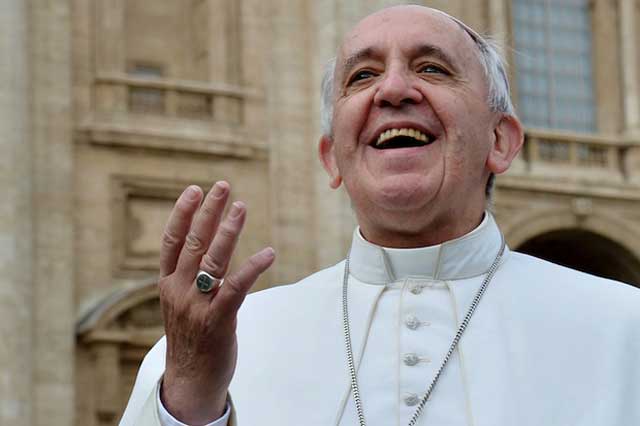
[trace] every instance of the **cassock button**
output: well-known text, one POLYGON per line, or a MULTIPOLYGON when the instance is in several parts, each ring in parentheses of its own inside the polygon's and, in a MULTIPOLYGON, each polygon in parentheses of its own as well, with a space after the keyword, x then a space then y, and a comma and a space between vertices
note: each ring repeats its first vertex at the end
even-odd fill
POLYGON ((417 317, 410 315, 405 318, 405 324, 408 328, 412 330, 416 330, 421 324, 417 317))
POLYGON ((403 356, 403 361, 405 365, 410 366, 414 366, 420 361, 420 357, 414 353, 408 353, 403 356))
POLYGON ((404 398, 404 403, 408 406, 414 406, 418 404, 420 400, 418 396, 418 395, 412 393, 410 394, 406 394, 404 398))
POLYGON ((423 286, 419 284, 416 284, 411 287, 410 292, 415 295, 417 295, 421 293, 423 289, 423 286))

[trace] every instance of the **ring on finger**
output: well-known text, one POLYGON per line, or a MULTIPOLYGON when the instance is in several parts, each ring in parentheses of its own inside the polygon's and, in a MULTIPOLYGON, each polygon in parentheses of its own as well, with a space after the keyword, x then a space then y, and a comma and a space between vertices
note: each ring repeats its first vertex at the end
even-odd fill
POLYGON ((225 279, 223 278, 217 278, 203 270, 199 270, 197 274, 195 282, 196 286, 200 292, 204 293, 208 293, 215 287, 220 287, 225 279))

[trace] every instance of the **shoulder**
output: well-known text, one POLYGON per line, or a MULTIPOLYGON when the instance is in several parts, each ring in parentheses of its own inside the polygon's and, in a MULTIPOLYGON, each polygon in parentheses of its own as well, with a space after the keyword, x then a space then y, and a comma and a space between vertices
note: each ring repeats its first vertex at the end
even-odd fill
POLYGON ((322 294, 326 294, 332 290, 338 288, 341 283, 341 279, 343 272, 344 260, 334 265, 316 272, 306 277, 295 283, 275 286, 271 288, 256 292, 249 295, 242 308, 253 309, 261 309, 266 307, 270 307, 270 309, 281 304, 288 304, 292 299, 299 303, 312 301, 322 294))
POLYGON ((545 300, 548 305, 565 304, 564 308, 583 309, 589 310, 595 315, 608 314, 614 316, 623 316, 634 319, 636 324, 640 324, 640 289, 629 284, 592 275, 521 253, 511 252, 502 269, 510 277, 511 285, 518 289, 532 294, 534 300, 545 300))
MULTIPOLYGON (((278 286, 249 295, 242 305, 238 314, 237 334, 239 345, 243 346, 243 360, 247 361, 250 357, 246 352, 264 353, 265 348, 277 348, 290 343, 294 338, 298 344, 307 337, 314 335, 327 325, 327 322, 334 318, 339 318, 339 305, 341 288, 341 263, 320 271, 292 284, 278 286)), ((260 361, 253 358, 250 364, 260 361)))
POLYGON ((335 302, 340 299, 343 266, 342 262, 312 274, 293 284, 282 285, 250 294, 243 303, 238 315, 238 336, 245 341, 249 338, 254 341, 258 341, 268 335, 270 339, 280 332, 285 333, 294 329, 304 330, 315 329, 317 322, 334 309, 335 302))

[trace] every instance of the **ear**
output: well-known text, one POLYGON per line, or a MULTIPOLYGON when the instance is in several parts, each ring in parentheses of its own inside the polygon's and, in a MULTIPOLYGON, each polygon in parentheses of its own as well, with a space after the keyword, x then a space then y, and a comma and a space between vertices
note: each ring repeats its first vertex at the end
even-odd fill
POLYGON ((487 160, 487 166, 490 171, 495 174, 499 174, 505 172, 509 167, 511 163, 522 147, 524 139, 524 132, 521 124, 517 117, 510 115, 504 115, 497 124, 494 130, 494 142, 487 160))
POLYGON ((335 149, 334 141, 328 136, 324 135, 319 139, 318 152, 319 158, 330 178, 330 182, 329 184, 332 189, 336 189, 341 185, 342 179, 337 164, 334 151, 335 149))

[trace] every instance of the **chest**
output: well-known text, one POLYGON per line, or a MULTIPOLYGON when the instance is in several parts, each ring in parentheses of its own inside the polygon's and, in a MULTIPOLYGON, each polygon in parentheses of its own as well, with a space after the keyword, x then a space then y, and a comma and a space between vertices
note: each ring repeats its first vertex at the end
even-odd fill
MULTIPOLYGON (((603 387, 618 371, 602 374, 593 371, 594 359, 566 344, 561 355, 553 357, 549 342, 562 341, 562 334, 550 326, 554 319, 544 319, 545 310, 535 307, 519 296, 504 290, 505 283, 498 279, 484 297, 457 349, 446 366, 418 423, 423 426, 444 425, 494 426, 498 425, 577 424, 585 425, 614 424, 618 412, 615 404, 605 403, 589 388, 603 387)), ((277 309, 251 319, 251 335, 241 339, 239 365, 232 389, 241 425, 262 424, 357 425, 357 416, 350 388, 343 336, 340 289, 289 306, 288 311, 277 309)), ((433 378, 482 279, 453 282, 406 279, 381 288, 353 285, 350 289, 350 321, 357 374, 366 421, 369 426, 407 425, 417 402, 433 378)))

